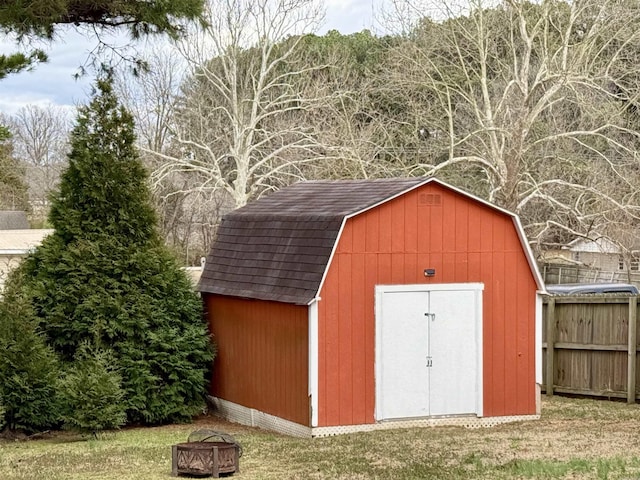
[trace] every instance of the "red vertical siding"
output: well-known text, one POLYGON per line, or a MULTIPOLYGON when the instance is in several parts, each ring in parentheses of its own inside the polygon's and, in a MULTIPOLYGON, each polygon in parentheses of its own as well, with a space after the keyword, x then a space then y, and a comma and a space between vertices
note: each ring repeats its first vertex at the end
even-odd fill
POLYGON ((319 310, 319 426, 373 423, 375 403, 375 331, 374 288, 376 284, 449 283, 482 282, 485 286, 483 297, 483 335, 484 415, 493 416, 535 413, 535 283, 511 217, 439 185, 428 184, 347 221, 320 295, 319 310), (435 278, 424 278, 424 268, 436 268, 435 278))
POLYGON ((204 294, 211 332, 218 346, 218 354, 214 362, 213 380, 210 389, 212 395, 244 406, 253 408, 300 424, 309 425, 308 374, 308 308, 303 306, 204 294))

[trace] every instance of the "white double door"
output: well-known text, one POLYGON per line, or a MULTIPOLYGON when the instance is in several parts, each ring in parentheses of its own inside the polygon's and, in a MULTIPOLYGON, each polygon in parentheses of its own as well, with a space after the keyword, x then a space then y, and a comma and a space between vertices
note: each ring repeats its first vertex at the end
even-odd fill
POLYGON ((470 414, 481 416, 482 412, 482 284, 461 284, 376 286, 376 420, 385 420, 470 414))

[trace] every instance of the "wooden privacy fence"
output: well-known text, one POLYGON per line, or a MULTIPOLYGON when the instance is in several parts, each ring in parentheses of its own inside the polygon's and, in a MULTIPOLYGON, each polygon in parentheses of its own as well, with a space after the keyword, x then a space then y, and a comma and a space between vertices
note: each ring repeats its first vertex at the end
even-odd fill
POLYGON ((638 350, 638 295, 616 295, 564 296, 545 296, 543 313, 543 387, 550 396, 555 392, 614 398, 626 398, 629 403, 634 403, 639 395, 640 373, 638 350))

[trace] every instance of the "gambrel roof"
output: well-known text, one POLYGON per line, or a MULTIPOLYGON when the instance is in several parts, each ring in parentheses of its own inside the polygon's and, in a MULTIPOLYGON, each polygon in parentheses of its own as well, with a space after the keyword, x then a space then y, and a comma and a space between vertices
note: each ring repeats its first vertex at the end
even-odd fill
MULTIPOLYGON (((436 182, 512 216, 519 227, 519 223, 514 215, 433 178, 394 178, 390 179, 316 181, 301 182, 282 189, 234 211, 224 216, 207 259, 198 287, 201 292, 306 305, 316 298, 343 225, 346 219, 390 200, 429 182, 436 182)), ((528 254, 530 266, 537 272, 537 268, 520 227, 520 237, 528 254)), ((542 288, 542 283, 537 274, 538 285, 542 288)))

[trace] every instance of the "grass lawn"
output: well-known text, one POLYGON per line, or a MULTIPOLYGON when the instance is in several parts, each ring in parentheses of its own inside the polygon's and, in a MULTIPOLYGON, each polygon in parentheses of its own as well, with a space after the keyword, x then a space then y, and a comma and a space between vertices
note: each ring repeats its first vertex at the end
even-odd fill
POLYGON ((640 406, 614 402, 554 397, 543 399, 543 419, 474 430, 457 427, 444 427, 373 432, 314 439, 297 439, 224 422, 214 417, 199 418, 194 424, 147 428, 133 428, 107 434, 104 439, 83 441, 67 433, 56 434, 46 439, 23 441, 0 441, 0 479, 35 479, 52 480, 65 479, 150 480, 171 478, 171 445, 185 441, 192 431, 199 428, 222 430, 235 436, 244 449, 240 464, 241 471, 229 478, 248 479, 508 479, 516 478, 575 479, 640 479, 640 406))

